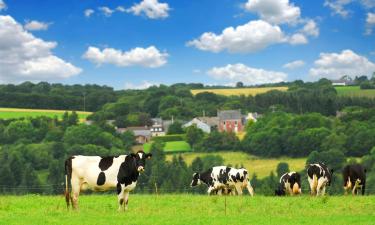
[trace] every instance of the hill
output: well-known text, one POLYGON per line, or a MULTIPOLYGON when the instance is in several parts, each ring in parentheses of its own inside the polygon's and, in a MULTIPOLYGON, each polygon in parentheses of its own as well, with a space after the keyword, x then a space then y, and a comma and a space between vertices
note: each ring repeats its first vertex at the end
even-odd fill
POLYGON ((375 98, 375 89, 360 89, 360 87, 358 86, 341 86, 339 87, 335 87, 336 90, 339 96, 358 97, 364 97, 375 98))
MULTIPOLYGON (((250 174, 256 173, 259 178, 263 178, 269 175, 271 171, 276 171, 277 164, 281 162, 288 162, 290 170, 299 171, 304 169, 305 167, 306 158, 275 158, 267 159, 261 158, 247 154, 243 152, 217 152, 215 153, 182 153, 181 155, 184 159, 187 164, 191 165, 192 161, 197 157, 203 157, 209 155, 219 155, 223 158, 226 165, 230 164, 238 167, 242 165, 249 170, 250 174)), ((171 160, 174 155, 167 155, 167 160, 171 160)))
POLYGON ((256 96, 254 95, 265 93, 269 91, 274 90, 286 91, 289 88, 287 87, 263 87, 259 88, 236 88, 216 89, 201 89, 191 90, 192 94, 195 95, 199 93, 206 92, 210 92, 215 94, 228 96, 235 95, 243 95, 250 96, 248 95, 256 96))
MULTIPOLYGON (((33 117, 44 116, 54 118, 52 117, 58 116, 58 118, 62 118, 63 114, 67 111, 63 110, 57 110, 37 109, 32 109, 12 108, 0 108, 0 119, 9 119, 25 117, 33 117)), ((76 111, 80 120, 84 120, 92 113, 90 112, 76 111)), ((67 112, 71 112, 73 111, 69 111, 67 112)))

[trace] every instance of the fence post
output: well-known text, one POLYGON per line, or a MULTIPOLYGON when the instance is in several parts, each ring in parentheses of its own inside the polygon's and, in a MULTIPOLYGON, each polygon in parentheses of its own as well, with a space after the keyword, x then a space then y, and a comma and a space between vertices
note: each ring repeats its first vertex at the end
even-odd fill
POLYGON ((227 214, 227 196, 225 194, 225 217, 227 214))
POLYGON ((158 195, 158 191, 157 184, 156 182, 154 183, 155 187, 155 191, 156 195, 158 195))

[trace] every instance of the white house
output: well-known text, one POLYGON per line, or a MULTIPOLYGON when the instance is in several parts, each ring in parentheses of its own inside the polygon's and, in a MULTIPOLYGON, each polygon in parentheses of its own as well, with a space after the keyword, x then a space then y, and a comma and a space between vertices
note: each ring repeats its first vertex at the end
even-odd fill
POLYGON ((194 118, 190 121, 184 124, 183 127, 185 128, 193 125, 194 124, 200 129, 204 131, 206 133, 210 133, 212 130, 217 129, 219 123, 218 118, 219 117, 197 117, 195 118, 194 118))

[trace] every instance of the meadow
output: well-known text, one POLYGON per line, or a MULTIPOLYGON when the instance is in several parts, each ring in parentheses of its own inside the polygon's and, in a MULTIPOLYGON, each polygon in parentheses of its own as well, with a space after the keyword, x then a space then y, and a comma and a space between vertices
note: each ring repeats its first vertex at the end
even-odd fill
POLYGON ((16 196, 0 196, 0 224, 70 224, 127 224, 131 225, 150 224, 170 224, 174 225, 183 224, 239 224, 243 225, 258 224, 328 224, 332 225, 337 224, 374 224, 375 218, 375 196, 356 197, 348 196, 338 196, 312 197, 308 196, 290 197, 272 197, 256 196, 252 198, 248 195, 240 196, 214 196, 182 194, 178 195, 148 195, 130 194, 128 212, 117 212, 117 198, 114 194, 102 195, 82 195, 80 199, 80 211, 67 211, 64 196, 40 196, 36 195, 16 196))
MULTIPOLYGON (((283 162, 288 162, 290 170, 295 171, 302 171, 305 167, 306 158, 288 158, 284 157, 280 158, 268 158, 270 159, 256 157, 243 152, 217 152, 215 153, 181 153, 181 155, 184 159, 187 164, 191 165, 192 161, 197 157, 203 157, 209 155, 220 155, 224 160, 224 164, 227 165, 229 164, 236 167, 240 167, 242 165, 249 170, 250 174, 256 173, 259 178, 263 178, 270 175, 270 172, 276 170, 278 163, 283 162)), ((174 155, 167 155, 167 160, 171 160, 174 155)))
POLYGON ((254 96, 258 94, 265 93, 269 91, 274 90, 286 91, 289 88, 287 87, 262 87, 260 88, 235 88, 215 89, 201 89, 191 90, 192 94, 195 95, 199 93, 205 92, 209 92, 214 93, 220 95, 230 96, 233 95, 246 95, 246 96, 250 95, 254 96))
MULTIPOLYGON (((185 141, 167 141, 169 142, 165 142, 165 145, 163 150, 167 153, 187 152, 191 151, 191 148, 189 144, 185 141)), ((143 146, 143 148, 145 152, 149 152, 151 147, 152 143, 145 143, 143 146)))
MULTIPOLYGON (((31 109, 11 108, 0 108, 0 119, 9 119, 25 117, 34 117, 43 116, 50 117, 52 118, 56 116, 61 119, 66 110, 57 110, 37 109, 31 109)), ((93 114, 90 112, 76 111, 80 120, 81 121, 85 120, 90 114, 93 114)), ((68 111, 69 113, 72 111, 68 111)))
POLYGON ((363 90, 358 86, 337 86, 335 88, 338 94, 339 95, 343 96, 356 97, 364 97, 375 98, 375 89, 367 89, 363 90))

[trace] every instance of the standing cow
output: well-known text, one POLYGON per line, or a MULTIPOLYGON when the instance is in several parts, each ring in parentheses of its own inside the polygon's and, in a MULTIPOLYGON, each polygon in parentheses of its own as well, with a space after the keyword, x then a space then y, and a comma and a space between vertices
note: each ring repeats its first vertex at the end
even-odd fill
POLYGON ((294 195, 301 194, 301 178, 299 173, 295 172, 290 172, 282 175, 279 182, 279 186, 278 189, 275 190, 275 195, 282 196, 286 195, 286 194, 290 195, 294 195))
POLYGON ((311 191, 311 195, 316 195, 316 196, 320 195, 324 195, 325 193, 326 186, 330 186, 330 185, 332 178, 333 170, 329 170, 327 166, 323 163, 317 163, 313 164, 309 164, 307 170, 308 179, 310 186, 311 191))
POLYGON ((363 196, 365 192, 366 176, 366 170, 363 166, 358 164, 353 164, 355 165, 347 165, 343 170, 343 177, 345 194, 347 194, 347 192, 351 190, 353 195, 359 194, 358 193, 358 189, 362 189, 361 190, 363 196))
POLYGON ((142 151, 140 151, 135 154, 105 157, 95 156, 85 156, 79 155, 71 157, 65 161, 65 177, 66 181, 65 194, 67 206, 69 209, 70 200, 74 209, 78 209, 78 198, 81 190, 85 190, 90 189, 94 191, 106 191, 112 189, 117 188, 118 201, 119 205, 119 210, 123 209, 126 210, 128 205, 128 200, 129 192, 135 188, 139 174, 144 171, 146 160, 147 159, 151 158, 152 154, 147 154, 142 151), (69 190, 69 182, 71 185, 71 193, 69 190))
POLYGON ((194 173, 193 178, 191 184, 192 187, 199 185, 202 183, 206 184, 208 187, 208 194, 212 194, 214 193, 221 194, 224 190, 224 192, 229 192, 234 193, 234 189, 238 195, 242 195, 242 189, 246 187, 252 197, 254 193, 249 180, 248 175, 248 171, 245 169, 237 169, 229 167, 223 166, 217 166, 213 167, 206 171, 201 173, 194 173))

